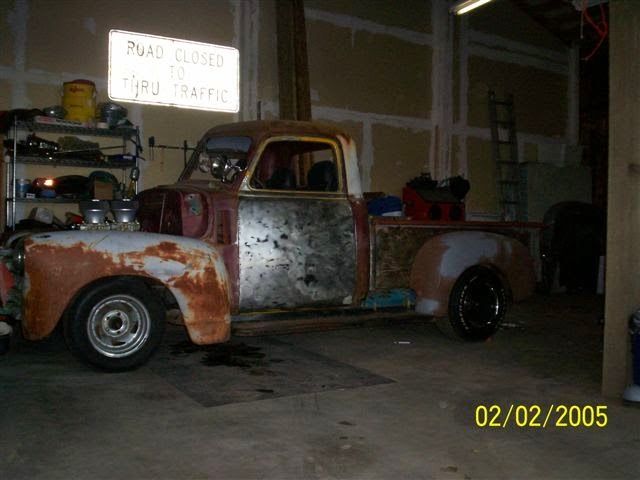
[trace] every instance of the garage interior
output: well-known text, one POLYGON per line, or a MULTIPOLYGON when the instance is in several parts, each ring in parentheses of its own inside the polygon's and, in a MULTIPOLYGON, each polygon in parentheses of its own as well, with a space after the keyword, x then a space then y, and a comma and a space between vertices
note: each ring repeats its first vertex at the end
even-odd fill
MULTIPOLYGON (((563 257, 535 296, 510 308, 498 334, 483 342, 465 343, 445 338, 432 322, 411 315, 350 317, 341 328, 312 329, 283 335, 237 330, 228 344, 200 347, 190 343, 181 326, 169 324, 160 349, 147 365, 130 372, 106 374, 87 367, 68 353, 60 330, 39 343, 12 336, 9 351, 0 356, 0 468, 5 478, 541 478, 633 478, 639 470, 640 418, 636 404, 621 399, 632 378, 633 361, 628 318, 639 306, 640 281, 635 273, 640 260, 637 177, 640 170, 638 67, 640 4, 633 0, 495 0, 461 16, 451 10, 458 2, 443 0, 252 0, 107 2, 0 0, 0 111, 43 108, 60 103, 62 83, 84 78, 96 84, 97 102, 107 102, 108 32, 114 29, 235 47, 240 52, 240 108, 236 114, 124 102, 128 120, 139 129, 145 160, 140 162, 139 191, 177 181, 186 154, 212 125, 262 118, 324 121, 346 132, 355 140, 363 190, 401 197, 407 182, 426 173, 437 181, 460 176, 471 184, 463 204, 467 221, 504 221, 494 148, 489 91, 501 99, 513 98, 522 205, 517 220, 548 225, 560 217, 558 205, 606 217, 595 267, 563 271, 563 257), (606 427, 478 427, 478 406, 514 406, 606 406, 606 427)), ((87 174, 72 166, 18 165, 17 177, 87 174)), ((3 207, 2 226, 29 216, 32 204, 22 203, 13 217, 3 207)), ((72 206, 52 204, 49 211, 61 219, 72 206)), ((584 246, 576 234, 567 251, 584 246)))

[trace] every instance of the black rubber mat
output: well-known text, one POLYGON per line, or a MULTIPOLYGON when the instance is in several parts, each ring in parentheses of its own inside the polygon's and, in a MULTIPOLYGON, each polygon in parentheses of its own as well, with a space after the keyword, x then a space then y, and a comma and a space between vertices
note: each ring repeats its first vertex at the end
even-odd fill
POLYGON ((389 383, 394 381, 370 372, 294 346, 282 340, 271 337, 260 337, 236 339, 224 344, 200 347, 187 341, 171 342, 172 332, 167 332, 169 339, 151 361, 150 365, 155 373, 197 402, 206 407, 339 389, 354 388, 389 383))

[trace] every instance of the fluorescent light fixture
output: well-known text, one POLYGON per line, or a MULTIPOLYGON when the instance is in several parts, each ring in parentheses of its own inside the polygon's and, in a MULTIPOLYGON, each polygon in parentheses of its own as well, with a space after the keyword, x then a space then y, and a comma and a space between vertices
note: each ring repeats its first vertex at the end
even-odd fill
POLYGON ((471 11, 475 9, 492 1, 493 0, 458 0, 450 9, 451 12, 457 15, 462 15, 471 11))

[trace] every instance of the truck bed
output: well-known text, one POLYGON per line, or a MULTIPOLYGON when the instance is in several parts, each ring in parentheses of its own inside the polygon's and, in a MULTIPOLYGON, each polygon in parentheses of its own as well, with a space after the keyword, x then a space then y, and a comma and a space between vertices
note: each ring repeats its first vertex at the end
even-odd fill
POLYGON ((436 235, 448 232, 461 231, 485 231, 503 235, 517 239, 528 247, 536 267, 536 277, 540 279, 540 261, 539 249, 540 233, 544 225, 540 223, 506 222, 484 222, 474 221, 452 222, 439 222, 407 219, 403 217, 378 217, 370 217, 370 242, 371 248, 370 263, 370 282, 371 290, 377 290, 402 289, 409 288, 409 280, 411 269, 415 256, 426 240, 436 235))

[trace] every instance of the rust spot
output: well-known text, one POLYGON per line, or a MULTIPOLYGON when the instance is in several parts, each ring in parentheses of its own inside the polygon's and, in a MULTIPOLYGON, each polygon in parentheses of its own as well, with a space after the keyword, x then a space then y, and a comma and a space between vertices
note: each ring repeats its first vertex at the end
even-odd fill
POLYGON ((353 304, 359 304, 366 296, 369 290, 370 260, 369 221, 367 207, 365 201, 361 199, 351 199, 350 202, 354 217, 356 237, 356 287, 353 296, 353 304))
POLYGON ((197 344, 208 344, 226 341, 230 336, 229 300, 226 282, 220 282, 216 271, 213 265, 207 265, 202 273, 185 275, 173 280, 172 285, 184 295, 188 304, 188 310, 192 313, 185 321, 191 340, 197 344))
POLYGON ((155 257, 169 261, 174 261, 185 264, 193 263, 197 263, 205 260, 205 256, 202 252, 194 250, 188 251, 183 250, 178 244, 171 242, 164 241, 156 245, 148 246, 140 252, 134 252, 129 254, 128 258, 134 258, 143 261, 148 258, 155 257))
POLYGON ((26 241, 29 254, 26 259, 25 270, 30 284, 25 292, 25 302, 24 306, 25 320, 24 329, 26 337, 33 340, 45 337, 52 331, 72 297, 79 288, 96 279, 97 276, 106 277, 116 274, 139 274, 134 270, 129 271, 104 253, 90 250, 85 243, 79 243, 70 247, 64 247, 42 244, 30 245, 31 241, 26 241))
POLYGON ((168 256, 182 254, 184 253, 182 251, 176 243, 164 241, 155 246, 148 246, 143 250, 143 254, 150 256, 168 256))

